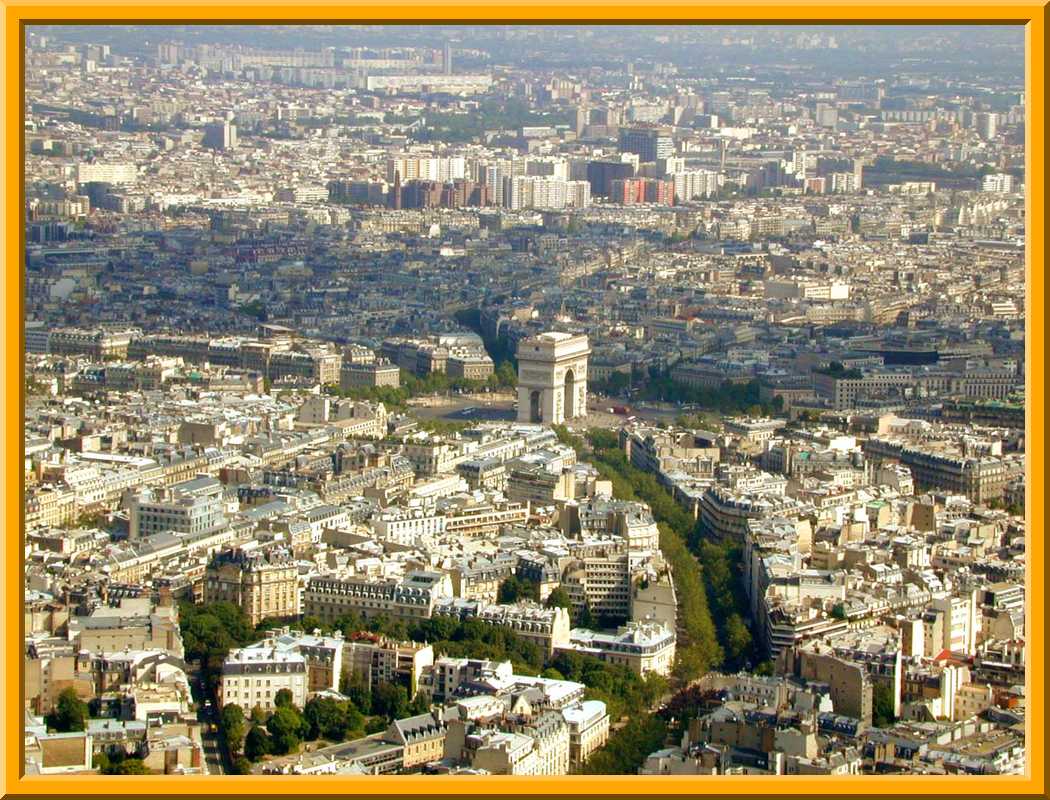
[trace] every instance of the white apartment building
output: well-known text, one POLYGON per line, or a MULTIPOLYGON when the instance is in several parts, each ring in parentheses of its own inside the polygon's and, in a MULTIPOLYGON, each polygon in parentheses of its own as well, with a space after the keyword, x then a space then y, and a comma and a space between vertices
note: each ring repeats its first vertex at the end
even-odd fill
POLYGON ((673 173, 675 202, 684 202, 699 198, 706 198, 716 193, 722 185, 722 176, 718 172, 702 170, 694 171, 679 171, 673 173))
POLYGON ((387 180, 392 183, 396 174, 400 175, 400 180, 403 185, 406 181, 419 180, 446 182, 465 178, 466 162, 463 156, 443 157, 417 156, 402 156, 389 159, 387 163, 387 180))
POLYGON ((423 91, 473 94, 487 90, 493 82, 492 76, 487 74, 471 75, 457 75, 408 74, 404 75, 370 75, 363 79, 364 88, 369 91, 384 90, 394 93, 414 93, 423 91))
POLYGON ((547 608, 531 603, 523 603, 515 605, 493 605, 480 607, 475 615, 477 619, 495 625, 503 625, 514 631, 517 635, 542 647, 547 655, 551 654, 556 646, 569 641, 569 635, 571 628, 569 612, 561 607, 547 608))
POLYGON ((633 622, 619 629, 615 635, 583 629, 573 629, 570 634, 570 645, 561 649, 572 650, 594 656, 609 663, 625 665, 642 676, 652 673, 668 676, 673 666, 676 644, 675 632, 661 623, 633 622))
POLYGON ((942 650, 973 655, 976 648, 976 638, 981 626, 981 611, 977 601, 977 592, 974 590, 961 597, 945 597, 934 599, 930 604, 924 617, 925 629, 925 652, 934 656, 942 650))
POLYGON ((138 177, 138 168, 136 164, 130 163, 79 163, 77 167, 77 183, 81 184, 94 182, 114 184, 127 184, 134 183, 138 177))
POLYGON ((280 690, 287 689, 292 693, 292 702, 301 708, 307 699, 308 683, 306 658, 301 654, 272 647, 252 647, 232 650, 223 663, 219 695, 220 705, 237 704, 248 712, 257 705, 266 712, 275 708, 275 697, 280 690))
POLYGON ((168 530, 191 534, 201 533, 218 527, 224 523, 222 496, 224 488, 218 480, 209 476, 203 476, 155 491, 147 489, 129 498, 129 540, 168 530))
POLYGON ((1013 189, 1013 176, 1009 174, 998 173, 994 173, 983 176, 981 188, 983 192, 1002 193, 1010 193, 1013 189))
POLYGON ((376 580, 361 576, 344 577, 332 576, 315 576, 308 581, 304 591, 303 614, 315 616, 324 622, 331 622, 353 611, 367 618, 382 615, 403 619, 430 618, 439 600, 453 598, 451 577, 447 574, 413 571, 402 580, 376 580))
POLYGON ((521 730, 533 740, 536 757, 533 775, 568 775, 570 770, 570 730, 561 712, 548 712, 540 715, 521 730))
POLYGON ((270 650, 301 655, 305 660, 307 668, 307 691, 338 691, 343 668, 343 659, 345 644, 341 631, 337 631, 334 636, 324 636, 317 630, 310 633, 285 627, 268 631, 266 639, 259 643, 248 647, 243 650, 270 650))
POLYGON ((520 176, 508 179, 504 189, 504 205, 514 210, 530 208, 547 209, 557 209, 571 207, 585 207, 590 205, 590 184, 585 181, 567 181, 563 179, 532 176, 520 176))
POLYGON ((752 443, 759 443, 770 440, 776 431, 782 429, 787 423, 786 419, 764 418, 731 418, 724 421, 725 431, 729 434, 733 435, 752 443))

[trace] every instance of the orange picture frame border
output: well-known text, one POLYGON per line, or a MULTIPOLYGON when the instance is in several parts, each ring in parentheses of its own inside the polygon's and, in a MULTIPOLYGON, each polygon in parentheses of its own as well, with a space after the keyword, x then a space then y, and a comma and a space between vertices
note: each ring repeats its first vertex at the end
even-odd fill
POLYGON ((6 380, 4 430, 5 456, 4 559, 4 794, 11 797, 80 796, 288 795, 322 793, 328 795, 692 795, 743 796, 796 795, 871 796, 1045 796, 1044 582, 1046 573, 1044 532, 1044 306, 1045 68, 1044 41, 1047 11, 1045 2, 1011 2, 1007 4, 928 2, 763 2, 758 4, 659 2, 642 6, 622 0, 552 2, 411 2, 368 5, 360 2, 295 4, 265 1, 208 3, 197 0, 176 4, 111 0, 105 3, 12 1, 4 3, 4 183, 6 237, 3 369, 6 380), (557 776, 183 776, 23 776, 23 530, 24 352, 23 329, 24 254, 23 93, 25 26, 36 24, 112 24, 332 23, 407 24, 1014 24, 1026 27, 1026 217, 1036 223, 1026 231, 1026 387, 1027 519, 1026 574, 1026 726, 1027 772, 1026 776, 557 776))

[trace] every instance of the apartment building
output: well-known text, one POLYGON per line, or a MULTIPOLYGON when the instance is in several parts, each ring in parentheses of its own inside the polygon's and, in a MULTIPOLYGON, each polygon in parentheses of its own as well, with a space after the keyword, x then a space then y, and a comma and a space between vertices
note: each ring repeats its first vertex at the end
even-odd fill
POLYGON ((466 737, 465 748, 466 752, 471 755, 470 762, 473 767, 485 770, 492 775, 537 775, 537 756, 534 739, 527 735, 497 731, 486 731, 481 733, 473 733, 466 737))
POLYGON ((98 361, 110 359, 123 359, 127 357, 129 344, 138 331, 132 329, 122 330, 111 330, 103 329, 87 330, 62 328, 51 330, 48 336, 48 352, 58 355, 86 355, 98 361))
POLYGON ((458 658, 443 655, 435 661, 424 677, 424 688, 435 703, 447 702, 460 695, 471 696, 479 693, 472 688, 484 686, 494 692, 510 684, 513 677, 513 668, 510 662, 497 662, 480 659, 458 658))
POLYGON ((511 500, 534 505, 551 505, 561 501, 570 500, 575 497, 575 474, 572 469, 566 468, 554 472, 543 465, 514 461, 507 464, 507 479, 506 494, 511 500))
POLYGON ((875 460, 894 459, 911 471, 915 489, 919 491, 938 490, 966 496, 973 502, 982 503, 1002 497, 1009 482, 1023 472, 1023 458, 1013 458, 995 455, 967 455, 953 447, 935 443, 908 445, 898 440, 872 436, 863 443, 864 453, 875 460))
POLYGON ((342 391, 347 392, 360 388, 379 387, 399 388, 400 384, 400 367, 383 360, 367 363, 344 363, 341 368, 339 378, 340 387, 342 391))
POLYGON ((529 511, 528 504, 513 502, 501 503, 477 503, 465 504, 458 507, 444 507, 445 517, 444 531, 449 534, 470 538, 487 536, 496 534, 506 526, 518 524, 524 525, 528 521, 529 511))
POLYGON ((223 511, 223 485, 216 479, 205 474, 196 478, 159 489, 145 489, 130 498, 128 502, 129 518, 129 539, 133 540, 164 531, 173 531, 196 535, 216 530, 227 523, 223 511))
POLYGON ((630 555, 616 545, 604 551, 581 556, 567 564, 562 572, 561 584, 576 609, 588 607, 593 614, 615 618, 625 618, 630 614, 632 577, 632 560, 630 555))
POLYGON ((716 485, 705 491, 700 500, 700 521, 706 531, 715 538, 742 541, 747 532, 750 520, 771 517, 799 517, 808 513, 808 507, 794 499, 773 493, 755 494, 753 489, 745 488, 740 491, 716 485))
POLYGON ((571 740, 569 727, 562 713, 558 711, 545 711, 529 719, 523 725, 510 725, 512 732, 524 734, 532 739, 535 755, 535 763, 530 774, 539 775, 569 775, 571 756, 571 740))
POLYGON ((503 492, 506 488, 507 478, 507 468, 498 458, 474 458, 457 464, 456 472, 464 478, 472 490, 491 490, 503 492))
POLYGON ((391 723, 386 732, 386 740, 403 746, 404 750, 402 769, 410 771, 424 764, 442 759, 447 731, 446 725, 439 713, 434 712, 396 720, 391 723))
POLYGON ((313 616, 328 624, 353 611, 367 618, 381 615, 410 620, 430 617, 441 599, 453 597, 451 579, 447 574, 415 571, 408 573, 403 580, 374 580, 362 577, 315 576, 308 581, 304 594, 303 614, 313 616))
POLYGON ((410 696, 415 696, 420 687, 423 674, 434 664, 434 653, 431 645, 414 642, 400 642, 378 635, 360 632, 343 642, 343 666, 349 674, 363 676, 373 691, 383 682, 405 686, 410 696))
POLYGON ((977 637, 981 629, 981 611, 977 599, 977 589, 960 596, 936 598, 932 600, 923 616, 925 652, 933 657, 944 650, 969 656, 976 652, 977 637))
POLYGON ((419 508, 396 507, 385 509, 371 519, 371 523, 377 538, 382 541, 405 545, 412 545, 422 537, 429 537, 441 535, 446 530, 446 516, 419 508))
POLYGON ((531 602, 523 602, 516 604, 487 604, 482 601, 467 601, 449 597, 435 605, 433 613, 465 619, 476 619, 489 624, 507 627, 522 638, 535 643, 550 657, 555 647, 568 642, 571 626, 569 612, 561 607, 548 608, 531 602))
POLYGON ((839 657, 816 643, 809 646, 790 648, 783 651, 781 658, 785 674, 793 674, 808 681, 827 684, 835 713, 859 719, 870 726, 872 720, 873 686, 869 673, 864 666, 839 657))
POLYGON ((569 752, 570 772, 578 771, 594 752, 603 747, 608 740, 609 732, 609 717, 604 702, 586 699, 577 706, 565 709, 562 712, 569 729, 569 752))
POLYGON ((66 634, 77 650, 97 653, 114 652, 127 649, 138 650, 162 650, 177 658, 184 658, 183 644, 178 623, 178 608, 170 603, 166 605, 155 604, 148 598, 133 598, 125 597, 119 599, 116 606, 105 605, 96 607, 86 616, 78 615, 70 616, 66 634))
POLYGON ((675 631, 661 623, 631 622, 621 628, 614 634, 578 629, 571 630, 569 646, 558 648, 583 653, 613 664, 621 664, 643 676, 652 673, 667 676, 672 670, 675 653, 675 631))
POLYGON ((293 704, 301 707, 305 704, 308 694, 308 671, 305 656, 273 647, 251 647, 231 650, 223 663, 218 696, 220 705, 238 704, 248 712, 257 706, 264 711, 273 711, 276 707, 275 700, 277 693, 283 689, 290 690, 293 704))
POLYGON ((450 377, 478 381, 483 381, 493 374, 495 367, 491 358, 485 352, 463 352, 451 354, 446 365, 447 372, 450 377))
POLYGON ((304 657, 307 669, 307 691, 311 693, 321 691, 339 691, 343 668, 344 642, 342 632, 337 630, 333 636, 325 636, 318 630, 308 633, 285 626, 268 631, 264 640, 257 644, 245 649, 267 649, 290 653, 296 653, 304 657))
POLYGON ((782 419, 727 418, 724 422, 724 429, 726 433, 749 443, 758 444, 771 440, 777 430, 783 429, 788 420, 782 419))
POLYGON ((500 563, 488 562, 454 565, 450 571, 454 593, 457 598, 493 603, 497 601, 500 584, 512 574, 513 563, 509 562, 500 563))
POLYGON ((204 584, 204 603, 227 601, 242 609, 253 626, 268 618, 286 618, 300 615, 299 577, 297 563, 283 550, 248 550, 235 549, 218 552, 211 560, 206 568, 204 584))

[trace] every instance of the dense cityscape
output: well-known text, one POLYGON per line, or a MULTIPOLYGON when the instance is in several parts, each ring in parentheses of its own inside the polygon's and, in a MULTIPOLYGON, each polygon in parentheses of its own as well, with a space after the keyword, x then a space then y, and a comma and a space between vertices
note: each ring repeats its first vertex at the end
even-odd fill
POLYGON ((690 775, 853 775, 1025 774, 1025 32, 1019 27, 650 26, 28 26, 24 54, 24 768, 26 775, 690 775))

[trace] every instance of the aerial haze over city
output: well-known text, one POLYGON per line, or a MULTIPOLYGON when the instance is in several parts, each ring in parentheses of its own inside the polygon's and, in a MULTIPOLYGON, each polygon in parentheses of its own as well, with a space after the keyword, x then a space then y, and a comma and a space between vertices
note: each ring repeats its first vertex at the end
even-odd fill
POLYGON ((1025 773, 1025 76, 1022 26, 459 26, 433 25, 27 26, 24 59, 24 768, 27 775, 677 775, 770 775, 1020 775, 1025 773))

